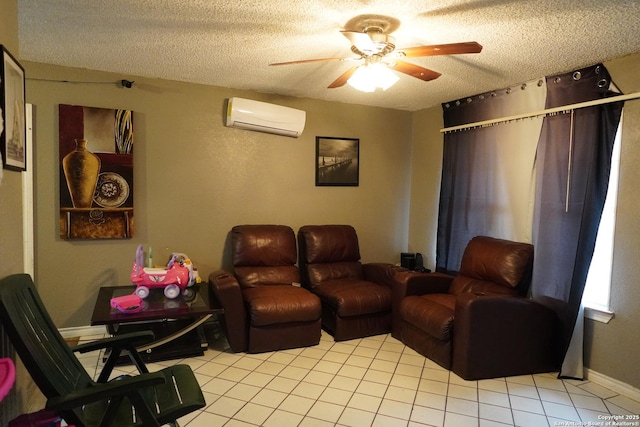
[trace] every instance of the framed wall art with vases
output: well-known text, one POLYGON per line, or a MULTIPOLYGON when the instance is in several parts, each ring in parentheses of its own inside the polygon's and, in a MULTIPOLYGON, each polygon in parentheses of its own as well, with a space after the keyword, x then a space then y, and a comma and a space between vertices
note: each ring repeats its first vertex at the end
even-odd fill
POLYGON ((60 203, 60 238, 65 239, 98 239, 131 238, 134 232, 133 185, 133 114, 132 110, 99 108, 59 104, 60 203))

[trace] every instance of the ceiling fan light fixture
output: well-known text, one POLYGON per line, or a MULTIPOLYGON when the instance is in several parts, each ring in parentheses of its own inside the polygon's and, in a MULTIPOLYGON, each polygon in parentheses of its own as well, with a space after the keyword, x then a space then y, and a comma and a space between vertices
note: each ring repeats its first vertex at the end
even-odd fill
POLYGON ((374 92, 378 88, 386 90, 395 84, 399 79, 385 64, 378 62, 379 63, 367 64, 358 67, 353 74, 348 80, 348 84, 358 90, 365 92, 374 92))
POLYGON ((335 61, 361 61, 362 65, 350 67, 327 86, 328 89, 343 87, 347 83, 358 90, 365 92, 373 92, 378 88, 385 90, 394 85, 399 79, 395 72, 415 78, 425 82, 437 79, 442 73, 402 60, 406 58, 442 55, 453 55, 479 53, 483 50, 481 45, 475 41, 410 47, 395 51, 395 39, 391 34, 400 26, 400 20, 382 15, 365 14, 357 16, 347 22, 340 32, 351 44, 351 50, 357 57, 342 57, 321 58, 273 63, 268 65, 283 65, 335 61))

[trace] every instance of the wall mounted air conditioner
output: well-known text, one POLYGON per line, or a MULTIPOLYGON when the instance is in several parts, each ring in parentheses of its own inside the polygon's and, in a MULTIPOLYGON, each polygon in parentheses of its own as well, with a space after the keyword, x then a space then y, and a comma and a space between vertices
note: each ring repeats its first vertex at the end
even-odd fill
POLYGON ((243 98, 234 97, 228 99, 226 122, 226 126, 293 137, 299 137, 304 129, 306 118, 306 112, 304 111, 282 106, 243 98))

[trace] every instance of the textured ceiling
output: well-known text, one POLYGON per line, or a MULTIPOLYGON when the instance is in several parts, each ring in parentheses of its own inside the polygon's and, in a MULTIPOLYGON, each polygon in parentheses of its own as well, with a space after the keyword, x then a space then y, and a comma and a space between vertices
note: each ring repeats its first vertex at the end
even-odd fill
POLYGON ((640 0, 287 0, 108 0, 18 0, 20 57, 24 60, 120 73, 122 77, 143 76, 302 97, 415 111, 447 101, 524 82, 538 77, 567 71, 640 51, 640 0), (397 49, 423 45, 475 41, 485 47, 480 54, 411 58, 406 61, 443 73, 438 79, 427 82, 402 74, 397 84, 385 92, 361 93, 347 85, 327 90, 328 85, 351 66, 352 62, 329 62, 270 67, 268 63, 327 57, 352 57, 349 41, 339 33, 350 19, 363 14, 387 15, 400 20, 400 26, 394 33, 397 49))

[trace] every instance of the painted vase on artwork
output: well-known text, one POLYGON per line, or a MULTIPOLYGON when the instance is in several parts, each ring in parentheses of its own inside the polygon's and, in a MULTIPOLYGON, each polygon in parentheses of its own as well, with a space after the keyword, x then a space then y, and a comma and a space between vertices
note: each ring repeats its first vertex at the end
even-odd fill
POLYGON ((97 155, 87 150, 86 146, 88 142, 86 139, 75 139, 76 146, 75 150, 67 154, 63 159, 63 168, 67 184, 71 197, 74 208, 90 208, 92 204, 97 180, 100 170, 100 160, 97 155))

